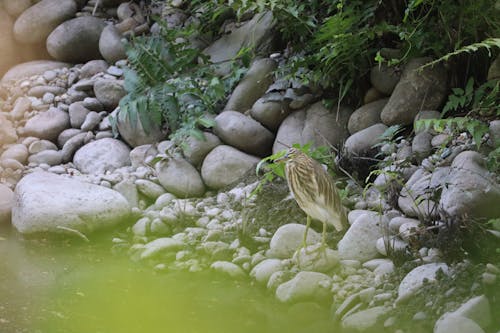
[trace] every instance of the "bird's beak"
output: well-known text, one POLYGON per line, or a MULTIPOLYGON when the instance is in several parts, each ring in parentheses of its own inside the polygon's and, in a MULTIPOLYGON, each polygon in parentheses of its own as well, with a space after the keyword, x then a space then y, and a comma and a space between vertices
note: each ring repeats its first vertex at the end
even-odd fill
POLYGON ((283 156, 279 158, 274 160, 274 163, 279 163, 287 161, 289 157, 288 154, 288 153, 283 156))

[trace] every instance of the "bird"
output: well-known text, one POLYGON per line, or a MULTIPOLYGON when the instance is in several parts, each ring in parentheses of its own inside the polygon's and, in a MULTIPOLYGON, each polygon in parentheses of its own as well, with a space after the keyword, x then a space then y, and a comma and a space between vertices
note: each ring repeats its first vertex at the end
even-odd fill
POLYGON ((326 235, 327 225, 333 226, 338 233, 344 230, 347 224, 347 217, 345 208, 343 207, 339 193, 335 186, 333 179, 321 164, 297 148, 293 147, 287 150, 284 156, 275 160, 274 162, 285 162, 285 174, 288 186, 294 198, 298 205, 307 215, 307 221, 303 241, 303 247, 306 248, 307 233, 310 227, 311 219, 317 220, 323 223, 322 245, 326 247, 326 235))

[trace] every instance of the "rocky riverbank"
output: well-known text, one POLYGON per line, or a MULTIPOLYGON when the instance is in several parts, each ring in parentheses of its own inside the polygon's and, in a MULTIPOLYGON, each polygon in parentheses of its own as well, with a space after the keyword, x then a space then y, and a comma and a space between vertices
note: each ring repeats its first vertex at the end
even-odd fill
MULTIPOLYGON (((150 30, 141 5, 122 1, 63 1, 54 12, 55 1, 45 0, 19 8, 21 2, 4 1, 0 14, 11 19, 12 45, 46 45, 45 49, 55 60, 43 60, 17 65, 5 73, 0 89, 0 223, 11 225, 26 236, 54 233, 91 240, 91 232, 129 223, 128 234, 113 239, 114 247, 128 252, 133 260, 143 261, 159 271, 212 269, 237 278, 249 278, 271 291, 283 303, 317 302, 331 304, 332 318, 351 331, 424 332, 497 332, 500 325, 493 311, 498 311, 500 274, 498 255, 500 230, 488 221, 499 217, 500 188, 497 175, 490 169, 491 153, 500 143, 500 120, 490 119, 487 131, 476 137, 467 128, 419 126, 417 121, 441 118, 440 110, 448 93, 448 73, 442 66, 419 68, 431 59, 413 58, 401 72, 374 65, 363 105, 355 110, 347 106, 326 108, 322 89, 273 75, 283 64, 271 45, 276 33, 270 13, 257 15, 203 48, 213 62, 228 60, 252 40, 268 55, 255 60, 214 121, 214 127, 203 132, 206 141, 190 137, 182 148, 166 139, 166 130, 158 126, 148 133, 130 117, 119 117, 119 101, 125 95, 124 72, 128 65, 120 39, 150 30), (349 207, 349 227, 345 235, 329 233, 327 249, 318 248, 322 235, 311 229, 307 237, 308 248, 301 249, 306 217, 289 195, 284 181, 266 185, 258 195, 253 192, 260 182, 254 171, 260 159, 293 144, 309 144, 339 147, 339 164, 354 169, 361 159, 377 157, 380 161, 371 183, 365 188, 352 179, 343 182, 345 205, 349 207), (393 125, 412 126, 416 131, 398 139, 387 136, 393 125), (111 129, 114 122, 119 136, 111 129)), ((189 15, 174 5, 163 8, 168 25, 182 25, 189 15)), ((490 79, 498 79, 498 58, 490 68, 490 79)))

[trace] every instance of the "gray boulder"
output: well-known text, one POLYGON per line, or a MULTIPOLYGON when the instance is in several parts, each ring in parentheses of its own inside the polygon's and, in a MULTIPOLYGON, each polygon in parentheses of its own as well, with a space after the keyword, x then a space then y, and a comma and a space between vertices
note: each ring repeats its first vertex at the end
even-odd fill
POLYGON ((96 97, 102 104, 107 110, 111 111, 117 107, 122 97, 126 96, 126 92, 123 86, 123 81, 119 80, 105 79, 100 79, 95 82, 94 87, 94 92, 96 97))
POLYGON ((119 60, 127 58, 124 45, 122 41, 123 37, 121 33, 113 24, 109 24, 103 30, 99 40, 99 50, 104 59, 109 63, 113 64, 119 60))
POLYGON ((230 146, 224 145, 220 145, 213 149, 204 159, 201 170, 202 179, 209 188, 215 189, 219 189, 229 185, 237 181, 256 166, 260 159, 242 152, 230 146))
POLYGON ((194 197, 198 197, 204 194, 205 190, 205 187, 198 171, 187 161, 181 158, 173 158, 165 161, 161 161, 156 164, 156 170, 159 182, 167 191, 181 198, 194 197))
POLYGON ((49 60, 38 60, 19 64, 9 69, 4 75, 1 82, 7 82, 13 80, 17 80, 30 77, 35 75, 39 75, 47 71, 62 68, 66 68, 70 66, 70 64, 62 62, 49 60))
POLYGON ((264 97, 258 99, 253 105, 250 111, 251 116, 256 120, 272 131, 276 132, 283 121, 290 113, 290 109, 280 102, 276 101, 269 101, 264 97))
POLYGON ((233 91, 226 105, 224 110, 229 110, 241 112, 244 112, 250 109, 257 99, 259 99, 265 92, 274 79, 273 74, 274 69, 277 67, 277 63, 273 59, 265 58, 254 61, 247 73, 233 91))
POLYGON ((353 112, 349 119, 348 125, 348 129, 351 134, 353 134, 371 126, 376 124, 381 123, 380 116, 382 110, 387 103, 388 99, 381 99, 374 102, 369 103, 362 106, 353 112))
POLYGON ((4 184, 0 184, 0 226, 11 222, 11 213, 12 207, 14 203, 14 194, 12 190, 4 184))
POLYGON ((70 121, 68 113, 53 107, 48 110, 49 111, 42 112, 27 121, 22 131, 24 136, 32 136, 51 141, 55 142, 61 132, 66 129, 70 127, 70 121))
POLYGON ((382 111, 381 116, 382 122, 388 126, 397 124, 406 125, 412 124, 415 116, 420 110, 437 110, 447 95, 447 72, 440 64, 433 67, 429 67, 419 70, 421 66, 431 61, 429 58, 417 58, 409 61, 404 70, 401 78, 399 82, 396 86, 388 102, 382 111))
POLYGON ((82 102, 75 102, 70 105, 69 108, 68 112, 69 114, 71 127, 76 128, 81 128, 82 124, 84 123, 85 119, 90 112, 91 111, 84 107, 82 102))
POLYGON ((289 147, 296 143, 301 144, 312 143, 314 147, 325 145, 339 146, 348 136, 347 123, 352 110, 341 106, 339 110, 329 110, 325 108, 322 102, 318 102, 303 110, 297 111, 289 115, 283 122, 279 128, 273 148, 273 154, 278 152, 289 147))
POLYGON ((390 312, 391 308, 384 306, 376 306, 374 307, 355 312, 354 313, 350 312, 342 319, 342 327, 348 331, 357 332, 370 332, 368 331, 376 332, 375 327, 386 315, 390 312))
POLYGON ((363 156, 367 154, 375 148, 372 147, 381 141, 381 137, 388 127, 383 124, 379 123, 359 131, 348 137, 344 144, 345 153, 352 156, 363 156))
POLYGON ((46 44, 49 54, 57 60, 62 61, 77 63, 85 62, 89 60, 102 58, 99 49, 99 39, 102 31, 106 24, 102 19, 90 16, 83 16, 65 22, 60 25, 48 36, 46 44))
MULTIPOLYGON (((283 259, 291 258, 297 250, 299 250, 302 245, 306 229, 305 225, 293 223, 286 224, 278 228, 271 239, 269 251, 266 253, 268 257, 283 259)), ((313 245, 321 242, 321 235, 309 228, 306 240, 306 245, 313 245)))
POLYGON ((485 161, 483 156, 477 152, 471 151, 465 151, 456 156, 452 163, 450 171, 445 182, 448 186, 444 186, 439 203, 439 207, 450 216, 469 216, 491 218, 495 218, 500 216, 500 187, 493 177, 489 173, 485 166, 485 161))
POLYGON ((214 133, 226 143, 252 155, 265 156, 271 152, 274 136, 271 132, 256 121, 241 113, 234 111, 224 111, 215 118, 216 125, 214 126, 214 133))
POLYGON ((405 276, 401 282, 398 289, 398 297, 396 302, 402 302, 408 300, 413 295, 426 283, 436 283, 436 275, 439 270, 446 274, 449 274, 449 270, 448 266, 444 263, 431 263, 416 267, 405 276))
POLYGON ((189 162, 195 166, 200 166, 207 154, 216 147, 220 145, 221 143, 220 139, 215 135, 208 132, 204 132, 203 135, 206 140, 200 140, 191 136, 187 138, 185 142, 187 144, 183 148, 183 153, 185 157, 189 162))
POLYGON ((107 62, 104 60, 97 59, 99 60, 91 60, 86 63, 81 67, 80 71, 80 75, 79 75, 81 79, 88 78, 89 78, 98 73, 105 72, 106 72, 109 66, 107 62))
POLYGON ((32 163, 41 164, 46 164, 50 166, 58 165, 61 164, 62 160, 62 155, 61 151, 51 150, 45 150, 43 151, 42 151, 32 155, 28 158, 28 162, 32 163))
MULTIPOLYGON (((145 129, 140 117, 136 117, 133 123, 131 122, 132 118, 120 110, 117 114, 116 119, 116 123, 118 131, 123 140, 128 143, 131 147, 135 147, 147 144, 155 143, 164 140, 167 133, 162 129, 161 125, 151 120, 147 121, 148 127, 145 129)), ((96 87, 96 97, 98 93, 99 97, 103 101, 107 98, 107 104, 110 108, 112 103, 119 102, 119 96, 123 93, 121 85, 116 86, 112 84, 113 80, 105 84, 100 83, 98 87, 96 87), (113 85, 111 87, 107 87, 108 83, 113 85), (110 96, 116 92, 116 97, 110 96)), ((144 117, 148 117, 146 114, 144 117)))
POLYGON ((123 196, 117 192, 107 188, 71 179, 45 172, 35 172, 24 177, 17 185, 15 192, 15 201, 12 211, 12 223, 19 232, 26 234, 49 232, 54 233, 72 233, 71 230, 76 230, 85 233, 113 226, 121 222, 125 222, 130 212, 129 204, 123 196))
POLYGON ((84 145, 86 140, 88 136, 88 133, 77 133, 77 134, 73 136, 64 142, 64 143, 61 150, 61 158, 63 163, 66 163, 71 161, 76 151, 84 145))
POLYGON ((433 333, 451 333, 449 332, 458 333, 484 333, 485 331, 473 320, 469 318, 457 315, 453 315, 445 314, 440 319, 436 321, 434 328, 433 333))
POLYGON ((274 30, 275 24, 273 16, 271 12, 265 12, 256 15, 249 21, 231 33, 223 36, 206 48, 203 52, 210 57, 211 62, 222 63, 217 66, 216 73, 222 76, 229 74, 231 67, 231 63, 229 60, 233 59, 243 47, 257 47, 257 51, 261 51, 264 53, 272 48, 272 44, 274 36, 274 30))
POLYGON ((370 74, 370 80, 374 88, 385 95, 391 95, 395 87, 399 81, 401 77, 399 70, 395 67, 390 67, 386 65, 382 65, 380 66, 375 66, 371 69, 370 74))
POLYGON ((36 44, 37 43, 44 43, 49 35, 62 23, 71 18, 76 14, 77 6, 74 0, 42 0, 24 11, 17 19, 14 26, 14 33, 15 37, 19 42, 24 43, 36 44))
POLYGON ((130 150, 124 143, 118 140, 110 138, 105 138, 88 143, 75 152, 73 161, 77 169, 84 173, 93 174, 103 173, 106 171, 112 171, 121 167, 130 165, 130 157, 129 159, 130 150))
POLYGON ((331 286, 331 280, 329 276, 322 273, 305 271, 301 271, 292 279, 278 286, 276 290, 276 298, 282 302, 295 302, 311 300, 318 301, 322 301, 331 296, 330 288, 331 286))

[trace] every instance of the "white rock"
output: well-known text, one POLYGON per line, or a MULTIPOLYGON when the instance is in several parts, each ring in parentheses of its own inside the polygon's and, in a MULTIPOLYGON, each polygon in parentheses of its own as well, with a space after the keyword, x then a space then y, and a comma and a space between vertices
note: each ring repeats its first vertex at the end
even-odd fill
POLYGON ((257 264, 250 272, 250 276, 254 278, 258 282, 263 284, 267 284, 272 274, 278 271, 283 270, 284 266, 283 261, 279 259, 265 259, 257 264))
POLYGON ((103 173, 106 171, 111 171, 124 166, 130 165, 130 160, 129 156, 130 150, 124 143, 118 140, 110 138, 105 138, 88 143, 76 151, 73 162, 78 169, 84 173, 94 174, 103 173))
POLYGON ((176 251, 181 249, 184 247, 184 243, 180 240, 175 239, 167 237, 159 238, 152 241, 144 245, 144 249, 140 256, 141 259, 148 259, 160 254, 167 252, 176 251))
POLYGON ((486 330, 491 323, 491 313, 490 304, 487 297, 484 295, 480 295, 470 299, 466 302, 462 304, 459 308, 452 313, 454 315, 465 317, 475 321, 479 325, 486 330))
MULTIPOLYGON (((292 257, 295 252, 302 244, 306 226, 299 224, 292 224, 294 223, 281 226, 274 234, 270 242, 270 248, 267 254, 270 257, 283 259, 292 257)), ((310 228, 307 235, 306 244, 310 245, 318 243, 321 241, 321 235, 310 228)))
POLYGON ((484 331, 477 323, 470 319, 461 316, 449 315, 445 315, 438 320, 435 325, 433 333, 484 333, 484 331))
POLYGON ((165 189, 160 185, 148 180, 140 179, 139 179, 135 181, 136 186, 139 191, 148 197, 152 199, 155 199, 165 193, 165 189))
POLYGON ((276 297, 282 302, 296 302, 306 300, 323 300, 330 296, 331 279, 328 275, 316 272, 300 271, 293 279, 284 283, 280 284, 276 290, 276 297))
POLYGON ((217 261, 213 263, 212 263, 210 267, 216 271, 221 272, 227 274, 233 278, 243 277, 246 275, 242 268, 235 264, 230 262, 224 261, 217 261))
POLYGON ((449 270, 448 266, 444 263, 430 263, 415 268, 406 275, 401 282, 398 289, 398 297, 396 302, 402 302, 406 300, 416 293, 420 288, 423 284, 425 279, 428 282, 436 282, 436 275, 439 270, 442 270, 445 274, 449 274, 449 270))
POLYGON ((375 307, 353 313, 346 316, 342 319, 342 327, 348 330, 353 330, 357 332, 363 332, 374 328, 374 327, 380 319, 382 317, 390 311, 390 309, 386 307, 382 306, 375 307))
POLYGON ((78 230, 82 232, 88 232, 108 227, 127 220, 130 212, 130 207, 127 201, 120 193, 106 188, 45 172, 34 172, 24 177, 18 184, 15 191, 15 204, 12 211, 12 222, 18 231, 25 234, 41 232, 69 232, 61 227, 78 230))
POLYGON ((324 273, 329 271, 339 264, 339 258, 338 251, 333 250, 329 248, 323 248, 323 244, 314 244, 301 249, 294 254, 293 259, 295 263, 296 261, 298 267, 302 270, 320 272, 324 273))

